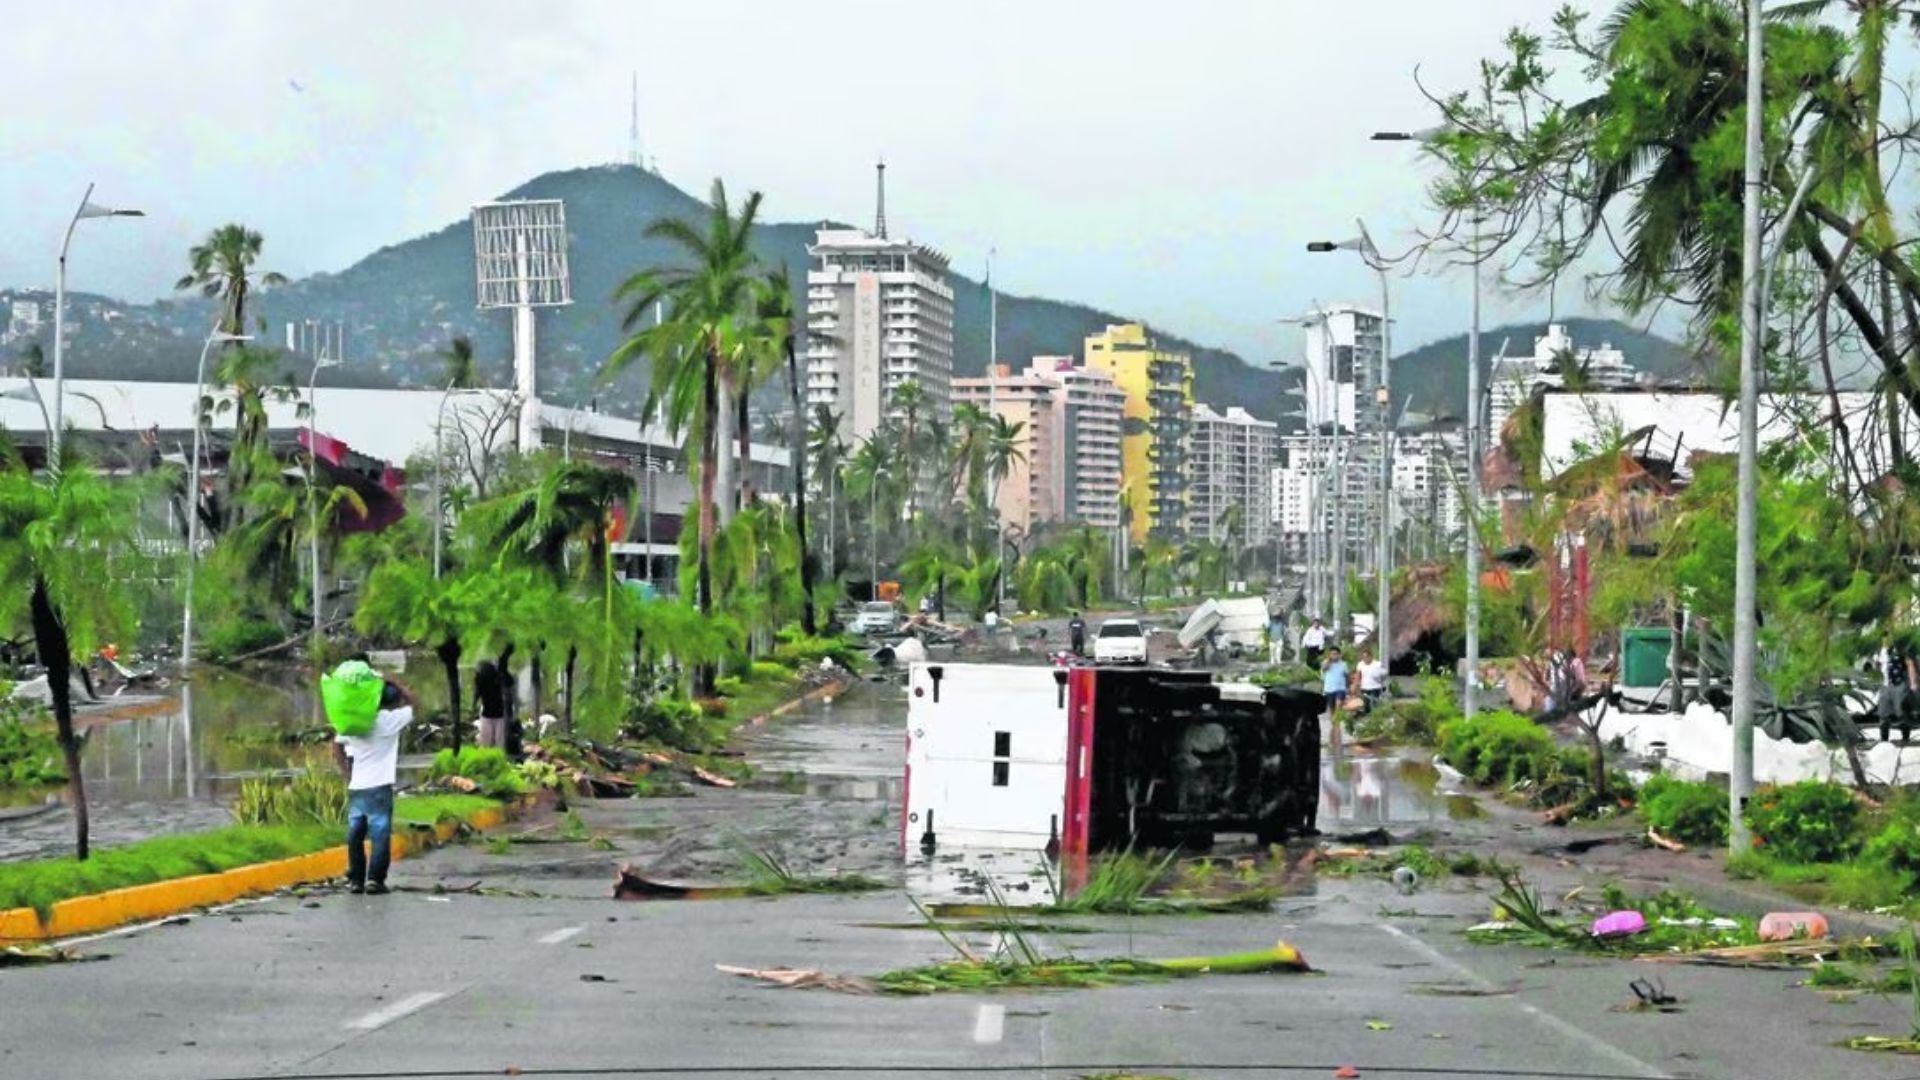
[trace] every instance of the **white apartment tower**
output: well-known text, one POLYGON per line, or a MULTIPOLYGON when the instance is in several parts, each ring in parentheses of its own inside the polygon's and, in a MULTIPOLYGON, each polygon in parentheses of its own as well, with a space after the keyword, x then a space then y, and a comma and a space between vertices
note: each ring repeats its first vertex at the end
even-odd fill
POLYGON ((1194 405, 1188 437, 1189 496, 1188 535, 1223 542, 1227 540, 1222 521, 1229 507, 1241 507, 1242 527, 1237 539, 1242 545, 1266 544, 1271 534, 1272 473, 1278 438, 1277 424, 1257 419, 1240 406, 1229 407, 1223 415, 1204 403, 1194 405))
POLYGON ((1028 373, 1052 380, 1063 388, 1054 398, 1058 415, 1055 426, 1062 446, 1060 487, 1065 520, 1108 530, 1119 526, 1125 396, 1106 371, 1080 366, 1073 357, 1035 357, 1028 373))
POLYGON ((1597 346, 1578 350, 1565 324, 1549 324, 1545 335, 1534 338, 1534 355, 1497 361, 1491 365, 1488 392, 1488 440, 1496 445, 1507 421, 1518 407, 1527 401, 1537 387, 1561 388, 1564 383, 1557 366, 1561 358, 1570 358, 1573 365, 1582 371, 1587 385, 1594 390, 1612 390, 1630 388, 1642 382, 1639 372, 1628 363, 1624 353, 1607 341, 1597 346))
POLYGON ((854 228, 821 228, 808 251, 812 261, 807 278, 807 404, 828 406, 841 417, 841 434, 849 443, 871 436, 891 410, 894 391, 908 383, 917 383, 925 394, 927 418, 950 419, 955 296, 948 282, 949 263, 945 256, 907 240, 887 237, 882 210, 873 233, 854 228))

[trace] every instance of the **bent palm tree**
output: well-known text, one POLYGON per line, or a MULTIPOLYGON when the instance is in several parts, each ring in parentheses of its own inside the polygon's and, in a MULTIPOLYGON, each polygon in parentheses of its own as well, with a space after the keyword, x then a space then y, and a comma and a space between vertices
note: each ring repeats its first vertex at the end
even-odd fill
POLYGON ((443 365, 443 384, 452 389, 471 389, 478 385, 476 362, 471 339, 465 335, 455 335, 441 354, 443 365))
POLYGON ((90 655, 99 641, 130 624, 130 606, 125 589, 112 587, 114 563, 133 550, 133 506, 78 459, 67 459, 58 473, 38 481, 11 454, 0 470, 0 579, 15 586, 0 592, 0 624, 30 623, 38 657, 46 672, 75 822, 75 859, 89 857, 89 821, 70 694, 73 659, 90 655))

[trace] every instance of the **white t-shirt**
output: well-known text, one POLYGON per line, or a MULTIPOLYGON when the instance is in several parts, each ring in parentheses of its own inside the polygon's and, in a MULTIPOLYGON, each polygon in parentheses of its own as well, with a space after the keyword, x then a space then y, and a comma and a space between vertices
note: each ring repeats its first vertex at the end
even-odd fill
POLYGON ((411 706, 402 706, 396 709, 379 711, 373 731, 367 736, 336 736, 336 742, 342 744, 352 763, 349 790, 361 790, 391 785, 396 781, 400 736, 403 729, 414 720, 411 706))
POLYGON ((1384 689, 1388 675, 1387 666, 1381 661, 1376 659, 1362 662, 1358 667, 1362 691, 1375 691, 1384 689))
POLYGON ((1302 632, 1301 639, 1301 648, 1321 649, 1325 647, 1327 634, 1323 626, 1311 625, 1302 632))

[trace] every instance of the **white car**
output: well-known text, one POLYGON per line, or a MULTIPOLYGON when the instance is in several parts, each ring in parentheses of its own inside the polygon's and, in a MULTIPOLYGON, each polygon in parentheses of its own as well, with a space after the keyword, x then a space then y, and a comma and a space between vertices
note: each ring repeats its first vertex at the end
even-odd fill
POLYGON ((1092 651, 1095 663, 1127 663, 1143 665, 1147 663, 1147 637, 1141 623, 1134 619, 1109 619, 1101 625, 1094 639, 1092 651))
POLYGON ((899 629, 901 621, 899 611, 891 602, 874 601, 862 604, 848 627, 852 633, 867 636, 892 633, 899 629))

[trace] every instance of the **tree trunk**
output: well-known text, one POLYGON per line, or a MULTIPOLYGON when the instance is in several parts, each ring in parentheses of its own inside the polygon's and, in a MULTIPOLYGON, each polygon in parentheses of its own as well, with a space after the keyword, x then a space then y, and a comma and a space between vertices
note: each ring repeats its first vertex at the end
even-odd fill
POLYGON ((569 645, 564 675, 563 727, 570 736, 574 731, 575 676, 578 654, 577 646, 569 645))
MULTIPOLYGON (((719 455, 716 451, 719 407, 716 365, 718 358, 710 353, 704 379, 703 396, 703 429, 700 495, 698 515, 697 605, 702 615, 712 615, 711 559, 715 527, 714 493, 719 455)), ((711 664, 700 664, 694 675, 697 691, 703 696, 711 696, 714 674, 711 664)))
POLYGON ((718 526, 724 527, 733 517, 736 500, 736 484, 734 452, 735 424, 734 389, 728 379, 716 373, 715 398, 715 429, 712 435, 715 443, 715 502, 718 526))
POLYGON ((1684 711, 1683 662, 1685 623, 1683 610, 1670 599, 1669 604, 1669 619, 1672 641, 1669 654, 1670 712, 1678 714, 1684 711))
POLYGON ((89 817, 80 762, 80 745, 74 729, 71 700, 71 655, 69 638, 58 613, 53 609, 44 579, 36 575, 31 596, 30 609, 37 654, 47 673, 51 702, 56 721, 58 741, 61 747, 75 829, 75 859, 83 862, 89 858, 89 817))
POLYGON ((813 601, 814 569, 808 541, 808 522, 806 496, 807 480, 807 435, 798 380, 797 359, 793 336, 789 333, 784 342, 790 405, 794 417, 790 466, 794 491, 797 535, 800 551, 799 571, 804 601, 802 613, 802 631, 809 637, 816 636, 817 630, 813 601))
POLYGON ((738 509, 745 510, 753 505, 754 493, 752 474, 751 439, 749 404, 750 395, 748 386, 739 389, 736 399, 736 433, 738 445, 736 464, 739 475, 739 492, 738 509))
POLYGON ((534 648, 530 661, 530 680, 532 695, 530 712, 537 721, 544 709, 544 669, 543 665, 544 643, 540 643, 534 648))
POLYGON ((442 664, 449 691, 451 746, 456 755, 461 747, 461 732, 463 720, 459 663, 462 653, 461 646, 457 639, 450 638, 443 640, 434 651, 442 664))
POLYGON ((947 618, 945 600, 946 602, 946 590, 945 586, 946 576, 943 568, 936 574, 936 614, 940 621, 945 622, 947 618))

